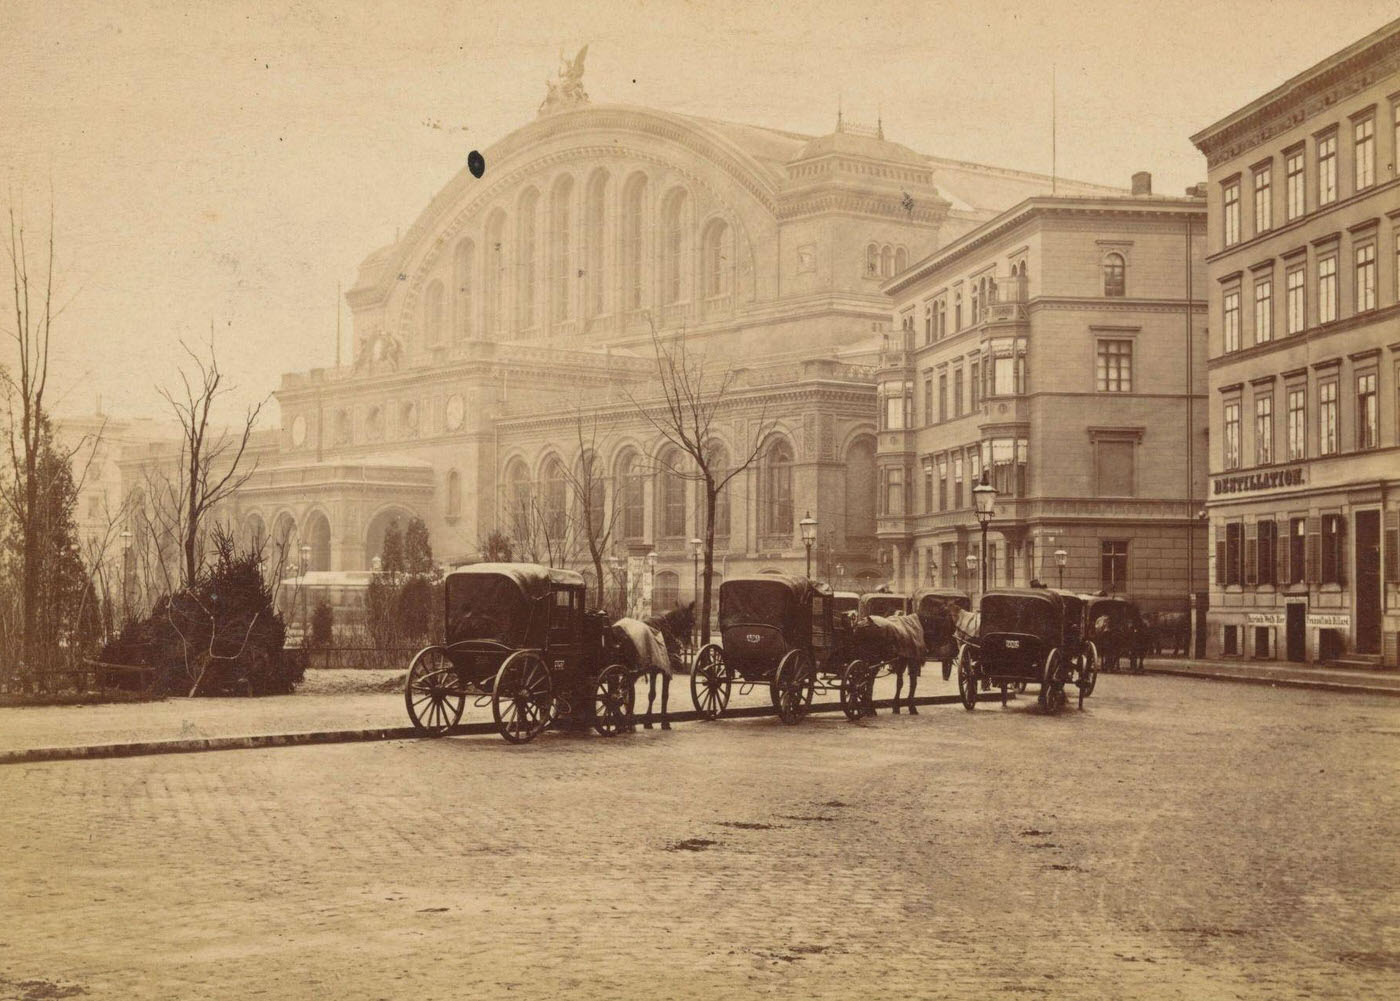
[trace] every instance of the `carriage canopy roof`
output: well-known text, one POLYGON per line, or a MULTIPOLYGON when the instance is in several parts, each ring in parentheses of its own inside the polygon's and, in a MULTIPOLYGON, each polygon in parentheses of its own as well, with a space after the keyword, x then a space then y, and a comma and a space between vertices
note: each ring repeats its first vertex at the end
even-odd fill
POLYGON ((980 629, 983 636, 996 633, 1017 633, 1038 636, 1058 643, 1065 613, 1073 614, 1070 600, 1076 596, 1050 589, 1031 589, 1008 588, 991 590, 982 596, 979 605, 981 617, 980 629))
POLYGON ((492 575, 505 578, 518 587, 523 594, 532 598, 537 598, 548 592, 552 586, 580 586, 584 584, 582 576, 577 572, 535 564, 523 563, 479 563, 460 568, 449 574, 449 579, 461 577, 472 577, 484 575, 492 575))
POLYGON ((764 624, 785 629, 806 611, 812 596, 819 594, 832 595, 828 585, 799 576, 780 573, 764 573, 728 578, 721 583, 719 609, 721 629, 740 624, 764 624))

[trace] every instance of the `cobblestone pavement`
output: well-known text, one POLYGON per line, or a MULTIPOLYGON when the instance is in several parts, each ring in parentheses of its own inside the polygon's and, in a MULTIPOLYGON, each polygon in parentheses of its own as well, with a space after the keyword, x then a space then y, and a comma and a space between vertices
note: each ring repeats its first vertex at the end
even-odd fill
POLYGON ((1104 677, 1087 710, 1043 716, 1024 698, 1011 706, 939 707, 856 726, 826 715, 787 729, 771 719, 719 721, 607 740, 550 734, 521 749, 482 737, 14 766, 1 770, 0 842, 8 855, 0 893, 0 998, 226 999, 697 998, 1380 998, 1400 991, 1400 790, 1400 708, 1392 698, 1212 684, 1172 677, 1104 677))

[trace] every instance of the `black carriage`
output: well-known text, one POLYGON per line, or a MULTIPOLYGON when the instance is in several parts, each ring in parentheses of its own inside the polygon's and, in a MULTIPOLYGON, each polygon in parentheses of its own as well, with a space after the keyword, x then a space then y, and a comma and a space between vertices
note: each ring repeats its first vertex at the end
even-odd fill
POLYGON ((495 725, 508 742, 526 743, 557 721, 568 720, 579 726, 593 725, 602 735, 614 735, 630 724, 633 695, 632 680, 612 641, 606 614, 587 610, 584 578, 575 572, 530 564, 483 563, 452 571, 445 580, 445 643, 425 648, 412 659, 405 690, 405 704, 415 729, 430 735, 444 734, 459 722, 467 699, 482 707, 490 704, 495 725))
POLYGON ((1118 672, 1125 657, 1133 670, 1140 670, 1145 646, 1145 625, 1137 605, 1130 600, 1117 596, 1085 595, 1086 608, 1087 636, 1096 648, 1101 671, 1118 672))
POLYGON ((848 718, 857 719, 871 699, 870 685, 850 675, 850 663, 842 657, 833 612, 833 593, 827 585, 799 576, 777 573, 727 578, 719 589, 719 623, 722 643, 708 643, 696 654, 691 673, 691 693, 696 710, 705 719, 717 719, 727 707, 733 686, 738 684, 743 695, 758 685, 766 685, 781 721, 795 725, 805 713, 815 694, 838 690, 848 718))
POLYGON ((858 614, 863 617, 873 615, 888 617, 908 613, 910 609, 910 596, 881 590, 880 592, 870 592, 860 595, 858 605, 858 614))
POLYGON ((984 594, 979 601, 977 635, 961 634, 956 666, 960 698, 969 711, 975 707, 979 687, 1000 687, 1004 704, 1008 688, 1024 682, 1040 684, 1039 704, 1054 711, 1065 703, 1064 685, 1075 684, 1080 708, 1093 688, 1097 677, 1097 653, 1085 634, 1086 601, 1082 596, 1051 589, 995 589, 984 594))
POLYGON ((950 676, 952 664, 956 658, 958 647, 950 608, 966 612, 971 610, 972 600, 966 592, 951 588, 921 588, 912 595, 911 608, 919 617, 924 626, 926 643, 929 657, 940 661, 945 681, 950 676))
POLYGON ((860 596, 857 592, 845 591, 833 591, 833 610, 835 615, 842 615, 850 613, 858 613, 860 600, 860 596))

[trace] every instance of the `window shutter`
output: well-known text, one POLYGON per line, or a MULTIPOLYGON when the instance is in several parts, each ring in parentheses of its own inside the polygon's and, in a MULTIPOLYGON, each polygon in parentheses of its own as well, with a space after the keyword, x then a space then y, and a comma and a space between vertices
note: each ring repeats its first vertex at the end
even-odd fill
POLYGON ((1215 581, 1217 585, 1225 586, 1226 580, 1226 542, 1222 539, 1217 539, 1216 543, 1215 566, 1215 581))
POLYGON ((1244 555, 1244 583, 1251 586, 1258 585, 1258 551, 1255 524, 1251 522, 1246 525, 1245 530, 1244 555))
POLYGON ((1389 582, 1400 582, 1400 546, 1400 511, 1391 510, 1385 512, 1384 545, 1384 579, 1389 582))
POLYGON ((1289 524, 1287 520, 1277 521, 1277 560, 1276 583, 1281 586, 1291 583, 1292 579, 1289 556, 1290 544, 1289 524))
POLYGON ((1348 569, 1346 532, 1347 528, 1347 519, 1342 516, 1334 516, 1336 575, 1337 583, 1344 588, 1347 584, 1347 569, 1348 569))
POLYGON ((1309 517, 1306 521, 1307 533, 1306 538, 1305 577, 1306 583, 1321 583, 1321 519, 1316 517, 1309 517))

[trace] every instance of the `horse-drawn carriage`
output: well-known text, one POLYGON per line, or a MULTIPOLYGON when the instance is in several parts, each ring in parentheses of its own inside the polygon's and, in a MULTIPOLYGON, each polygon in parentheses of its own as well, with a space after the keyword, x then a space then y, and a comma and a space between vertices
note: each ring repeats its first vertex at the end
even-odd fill
POLYGON ((885 591, 878 591, 860 594, 857 610, 860 617, 877 616, 887 617, 908 613, 910 609, 910 600, 907 595, 885 591))
POLYGON ((1039 702, 1045 709, 1056 710, 1065 704, 1065 684, 1076 685, 1080 709, 1097 681, 1098 655, 1092 641, 1087 638, 1087 603, 1083 596, 1051 589, 1007 589, 990 590, 981 597, 977 614, 965 613, 959 620, 959 646, 956 665, 960 698, 969 711, 975 707, 979 687, 1000 687, 1004 705, 1008 688, 1022 682, 1040 684, 1039 702))
POLYGON ((587 610, 584 579, 575 572, 530 564, 482 563, 451 572, 445 580, 445 644, 426 647, 412 659, 405 690, 406 708, 416 730, 433 736, 448 732, 460 719, 468 697, 479 706, 491 705, 494 722, 504 738, 514 743, 528 742, 557 720, 570 719, 577 725, 592 725, 600 734, 611 736, 630 726, 635 676, 622 662, 606 614, 587 610))
POLYGON ((1124 597, 1099 595, 1084 596, 1086 607, 1087 636, 1097 649, 1100 669, 1110 673, 1119 671, 1121 659, 1127 657, 1130 670, 1141 670, 1147 644, 1146 625, 1136 604, 1124 597))
POLYGON ((966 592, 951 588, 924 588, 916 590, 912 597, 911 604, 913 612, 918 615, 924 626, 928 656, 941 662, 945 682, 950 677, 952 665, 957 655, 958 641, 955 632, 956 611, 967 612, 971 610, 971 598, 966 592))
POLYGON ((719 589, 719 621, 722 642, 706 644, 696 655, 691 672, 691 694, 696 709, 704 719, 717 719, 726 709, 734 684, 740 685, 740 694, 748 694, 756 685, 766 685, 779 718, 786 724, 797 724, 816 694, 836 690, 848 718, 853 720, 867 712, 872 696, 873 674, 864 662, 847 660, 844 651, 848 645, 837 636, 832 591, 827 585, 798 576, 775 572, 725 579, 719 589))

